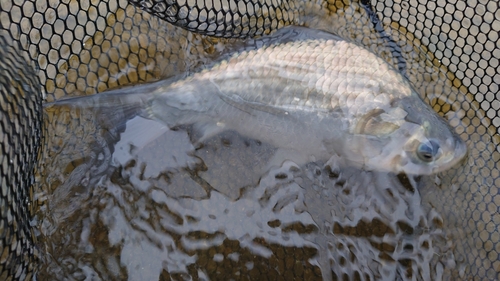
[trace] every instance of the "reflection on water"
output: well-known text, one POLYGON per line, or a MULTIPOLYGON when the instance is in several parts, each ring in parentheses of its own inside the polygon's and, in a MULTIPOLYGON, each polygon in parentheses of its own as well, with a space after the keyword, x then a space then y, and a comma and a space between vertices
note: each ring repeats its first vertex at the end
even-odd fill
MULTIPOLYGON (((410 181, 390 175, 372 174, 351 170, 324 169, 325 162, 296 167, 290 163, 274 171, 262 171, 257 168, 274 152, 272 148, 230 133, 213 139, 196 149, 188 144, 186 131, 166 131, 156 124, 138 120, 128 122, 126 127, 111 127, 102 115, 76 111, 48 111, 45 153, 41 169, 43 187, 49 190, 38 199, 45 201, 44 244, 48 252, 40 279, 136 279, 207 279, 278 279, 313 279, 328 275, 331 268, 338 278, 358 274, 362 280, 366 271, 377 280, 394 273, 403 276, 425 276, 430 271, 435 281, 446 268, 455 271, 452 280, 498 280, 500 269, 500 136, 498 132, 498 102, 492 93, 497 90, 496 78, 495 41, 498 36, 498 20, 493 19, 494 2, 488 3, 485 16, 480 16, 485 6, 479 5, 473 22, 467 20, 470 14, 460 12, 464 6, 469 13, 476 2, 458 1, 455 6, 442 1, 416 1, 380 1, 376 6, 386 32, 398 43, 407 65, 407 76, 438 112, 445 115, 469 145, 470 153, 465 167, 442 175, 420 178, 418 188, 409 188, 410 181), (243 216, 245 223, 229 223, 247 201, 259 201, 237 214, 257 209, 269 217, 243 216), (201 248, 203 241, 229 236, 229 227, 250 233, 247 237, 225 238, 201 248), (281 207, 269 209, 275 202, 301 210, 287 215, 281 207), (440 24, 440 17, 434 12, 445 8, 449 20, 440 24), (458 77, 436 67, 442 60, 458 77), (215 233, 205 225, 213 224, 225 228, 215 233), (151 200, 153 191, 163 196, 163 201, 151 200), (159 222, 161 209, 171 220, 159 222), (262 247, 244 244, 249 239, 262 247), (143 144, 137 136, 150 136, 143 144), (256 229, 264 229, 264 233, 254 237, 256 229), (309 214, 311 222, 297 214, 309 214), (284 241, 284 234, 297 238, 284 241), (224 205, 234 205, 227 214, 224 205), (490 39, 475 41, 485 35, 490 39), (482 29, 476 39, 477 26, 482 29), (381 265, 389 267, 381 273, 381 265), (263 225, 253 226, 260 219, 263 225), (288 192, 290 197, 277 192, 288 192)), ((23 1, 0 1, 2 7, 16 7, 2 17, 2 24, 28 45, 42 70, 41 79, 52 101, 77 91, 89 94, 119 85, 144 81, 191 70, 225 50, 227 41, 194 35, 153 19, 122 1, 43 1, 23 1)), ((396 65, 395 53, 373 28, 368 17, 357 1, 305 1, 305 10, 314 16, 301 18, 305 25, 325 29, 360 43, 396 65)))
MULTIPOLYGON (((183 128, 173 131, 154 121, 144 119, 119 110, 96 109, 90 112, 66 105, 47 108, 46 116, 47 136, 41 169, 42 183, 48 190, 45 208, 41 210, 43 244, 48 252, 39 279, 165 280, 208 279, 225 280, 238 279, 337 280, 448 280, 458 272, 462 276, 470 263, 468 245, 479 235, 459 228, 464 224, 484 232, 498 216, 477 218, 482 206, 466 208, 474 191, 495 190, 491 175, 483 174, 489 164, 498 162, 498 155, 491 149, 493 141, 470 131, 486 130, 470 117, 480 114, 475 105, 457 91, 450 95, 445 73, 430 68, 429 73, 436 73, 429 82, 409 72, 417 87, 450 122, 474 146, 466 167, 435 176, 410 178, 401 175, 367 172, 337 165, 335 155, 327 162, 309 163, 301 166, 289 161, 269 170, 265 168, 277 149, 229 131, 214 137, 195 147, 191 141, 191 127, 183 128), (469 188, 468 182, 477 182, 481 175, 486 180, 469 188), (481 155, 480 147, 487 148, 491 155, 481 155), (481 229, 481 218, 488 224, 481 229)), ((494 213, 498 200, 494 197, 483 214, 494 213)), ((489 249, 496 245, 493 237, 483 247, 489 249)), ((418 60, 408 66, 418 70, 418 60)), ((476 203, 487 197, 475 195, 476 203)), ((481 119, 487 128, 487 119, 481 119)))
MULTIPOLYGON (((261 169, 275 152, 274 148, 231 132, 212 138, 196 149, 189 141, 189 128, 171 131, 154 122, 118 113, 112 118, 101 112, 84 112, 69 108, 50 108, 47 113, 48 132, 41 171, 43 185, 48 188, 43 229, 47 256, 39 279, 165 280, 204 279, 228 280, 232 279, 311 280, 324 278, 370 280, 420 279, 425 280, 456 280, 470 273, 493 281, 498 274, 500 200, 498 189, 499 138, 477 103, 457 78, 441 66, 435 67, 436 60, 411 33, 392 22, 390 34, 400 45, 407 64, 407 75, 417 89, 440 113, 444 114, 469 145, 470 155, 465 167, 435 176, 408 179, 402 176, 366 172, 336 166, 334 159, 327 163, 310 163, 302 167, 289 162, 266 172, 261 169), (111 120, 127 120, 125 126, 117 126, 111 120)), ((394 54, 371 28, 367 17, 358 16, 360 8, 355 3, 338 10, 320 23, 308 22, 310 26, 319 26, 361 43, 395 64, 394 54)), ((172 68, 172 60, 158 61, 172 68)))
POLYGON ((342 279, 346 276, 358 276, 358 280, 412 280, 417 276, 426 280, 439 280, 444 268, 454 266, 449 250, 452 244, 443 233, 441 216, 433 209, 421 202, 419 190, 422 179, 360 170, 338 166, 334 157, 325 163, 310 163, 300 167, 289 161, 267 171, 262 170, 276 149, 256 140, 246 139, 234 132, 225 132, 210 139, 197 148, 190 143, 190 127, 173 131, 154 121, 125 115, 117 111, 109 118, 109 112, 83 112, 69 106, 53 106, 47 109, 47 128, 57 131, 56 122, 66 121, 82 142, 67 134, 64 143, 59 142, 56 134, 48 139, 44 167, 51 172, 44 177, 44 183, 53 191, 49 195, 43 229, 48 255, 39 278, 110 280, 174 280, 202 279, 206 280, 269 279, 301 280, 342 279), (72 155, 67 154, 66 144, 74 145, 72 155), (118 126, 111 121, 119 117, 124 121, 118 126))

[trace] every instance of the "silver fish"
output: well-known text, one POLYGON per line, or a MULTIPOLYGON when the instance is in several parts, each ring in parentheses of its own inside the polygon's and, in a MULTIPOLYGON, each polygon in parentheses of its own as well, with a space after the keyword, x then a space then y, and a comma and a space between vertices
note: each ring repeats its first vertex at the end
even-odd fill
POLYGON ((167 80, 131 88, 112 91, 105 95, 119 97, 119 103, 130 104, 140 104, 143 116, 161 121, 171 128, 186 125, 192 125, 202 141, 224 130, 234 130, 247 137, 269 143, 280 149, 281 160, 291 160, 299 164, 314 160, 327 160, 335 154, 347 164, 369 170, 423 175, 443 171, 455 165, 466 155, 467 149, 465 143, 433 109, 423 101, 405 78, 385 61, 364 48, 326 32, 296 27, 290 27, 278 32, 275 36, 257 41, 262 47, 241 51, 206 70, 173 81, 167 80))

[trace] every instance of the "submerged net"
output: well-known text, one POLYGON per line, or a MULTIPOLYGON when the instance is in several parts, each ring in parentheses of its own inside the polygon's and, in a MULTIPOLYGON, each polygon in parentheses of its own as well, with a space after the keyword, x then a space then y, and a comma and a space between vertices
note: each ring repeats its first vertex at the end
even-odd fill
POLYGON ((29 58, 19 49, 19 45, 5 32, 0 30, 0 102, 0 138, 2 145, 0 152, 0 184, 1 188, 0 199, 0 280, 7 280, 11 278, 23 280, 32 278, 38 261, 37 249, 34 245, 35 239, 35 232, 32 228, 31 215, 35 207, 31 200, 33 192, 30 188, 33 183, 33 172, 38 154, 41 138, 42 114, 42 100, 40 83, 32 66, 28 64, 29 58))
MULTIPOLYGON (((158 1, 129 1, 151 13, 147 13, 123 0, 93 1, 48 1, 0 0, 0 25, 40 67, 39 79, 49 102, 71 95, 91 94, 120 86, 160 79, 195 69, 220 56, 238 40, 209 37, 205 35, 237 38, 270 33, 273 29, 292 24, 304 25, 329 31, 363 44, 393 64, 405 74, 435 110, 445 116, 470 147, 468 166, 457 171, 438 176, 422 191, 422 197, 441 214, 443 228, 454 244, 448 252, 453 262, 444 265, 436 263, 433 277, 442 276, 443 267, 448 271, 443 275, 453 280, 494 280, 499 278, 500 261, 500 153, 498 147, 500 136, 499 63, 500 3, 492 1, 371 1, 371 8, 363 1, 158 1)), ((271 261, 281 274, 296 274, 295 278, 319 277, 304 264, 294 266, 287 258, 291 256, 296 260, 308 260, 310 248, 299 248, 274 249, 277 258, 271 261)), ((20 212, 22 225, 14 236, 28 249, 28 258, 33 256, 26 212, 20 212)), ((19 249, 10 247, 11 232, 1 232, 4 262, 15 260, 25 268, 30 260, 19 261, 11 255, 19 249)), ((24 112, 21 120, 37 134, 40 110, 35 101, 30 101, 31 113, 24 112)), ((348 252, 349 245, 332 245, 335 253, 346 253, 343 262, 354 268, 363 262, 348 252)), ((1 70, 2 75, 20 67, 3 58, 19 56, 9 49, 3 50, 0 66, 12 65, 1 70)), ((18 181, 24 193, 17 202, 25 202, 30 179, 23 174, 32 169, 30 165, 25 166, 18 181)), ((397 247, 380 243, 381 260, 393 262, 397 247)), ((5 151, 13 146, 2 139, 3 158, 29 164, 33 159, 18 159, 5 151)), ((344 225, 331 228, 336 235, 352 235, 353 227, 344 225)), ((0 276, 25 277, 11 267, 3 266, 0 276)), ((30 142, 21 147, 26 151, 16 155, 35 155, 34 143, 30 142)), ((395 261, 408 269, 414 268, 403 256, 395 261)), ((198 262, 200 268, 215 267, 211 262, 198 262)), ((209 251, 195 254, 213 259, 214 254, 209 251)), ((11 183, 16 181, 7 178, 2 163, 2 180, 11 183)), ((239 247, 229 240, 221 248, 239 247)), ((419 273, 410 271, 401 275, 411 278, 419 273)), ((2 182, 2 200, 9 197, 2 182)), ((2 134, 7 136, 9 128, 3 124, 2 134)), ((6 93, 2 87, 2 98, 6 100, 11 91, 6 93)), ((32 74, 27 70, 10 75, 32 74)), ((339 274, 338 279, 357 277, 339 274)), ((2 114, 9 112, 2 101, 2 114)), ((55 136, 62 144, 65 135, 55 136)), ((397 231, 417 231, 402 227, 397 231)), ((160 278, 172 277, 167 271, 160 278)), ((61 124, 57 132, 66 130, 61 124)), ((2 219, 7 220, 2 209, 2 219)))

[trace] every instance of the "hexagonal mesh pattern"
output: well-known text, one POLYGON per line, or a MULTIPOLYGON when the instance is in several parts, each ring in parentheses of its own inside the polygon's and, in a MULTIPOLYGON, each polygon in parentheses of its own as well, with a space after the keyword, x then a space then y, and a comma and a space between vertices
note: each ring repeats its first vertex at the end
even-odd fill
POLYGON ((448 69, 451 82, 465 94, 453 96, 445 92, 437 94, 438 98, 433 107, 439 112, 445 112, 453 107, 462 109, 461 126, 456 127, 463 137, 469 141, 469 163, 463 171, 450 176, 449 181, 454 183, 452 188, 443 186, 437 191, 431 191, 427 198, 447 219, 447 227, 455 231, 455 239, 461 242, 456 247, 454 254, 457 260, 463 263, 458 266, 454 280, 472 278, 476 280, 498 280, 500 270, 500 189, 500 153, 498 144, 500 143, 500 99, 498 95, 500 82, 499 64, 500 56, 500 45, 498 40, 500 28, 500 16, 499 3, 494 1, 419 1, 401 2, 381 1, 375 5, 383 23, 398 28, 400 32, 415 35, 441 65, 448 69))
POLYGON ((58 99, 69 93, 80 93, 90 94, 110 88, 155 79, 180 73, 201 63, 202 57, 218 51, 214 46, 216 40, 205 39, 198 35, 188 34, 185 30, 168 27, 165 23, 139 11, 124 0, 116 1, 85 1, 2 1, 0 9, 0 24, 2 28, 8 30, 38 64, 41 70, 39 77, 47 92, 47 101, 58 99))
POLYGON ((260 1, 215 1, 201 0, 188 1, 184 0, 171 2, 159 0, 143 1, 130 0, 130 3, 139 6, 148 12, 166 21, 191 31, 198 32, 208 35, 226 37, 244 37, 258 35, 267 34, 276 29, 287 25, 299 23, 299 14, 303 14, 303 9, 298 7, 302 5, 296 1, 274 1, 270 0, 260 1))
POLYGON ((0 139, 2 143, 0 154, 0 184, 1 188, 0 199, 0 280, 8 280, 8 276, 16 280, 32 279, 38 256, 34 243, 33 233, 30 224, 30 189, 33 179, 32 174, 39 149, 41 134, 42 99, 40 82, 33 69, 26 61, 27 57, 17 47, 17 43, 12 40, 8 34, 0 30, 0 102, 0 139))
POLYGON ((158 0, 130 2, 150 13, 145 13, 125 0, 0 0, 0 26, 8 32, 40 67, 40 82, 47 94, 47 101, 52 101, 76 92, 90 94, 119 86, 158 79, 191 70, 221 54, 233 41, 197 35, 186 30, 223 37, 241 37, 266 34, 277 28, 290 24, 301 24, 325 29, 364 44, 402 69, 435 110, 448 117, 451 123, 470 146, 469 166, 458 173, 451 173, 440 180, 454 183, 453 188, 439 186, 422 197, 431 202, 448 219, 445 223, 458 243, 454 248, 455 259, 460 263, 452 273, 453 279, 498 280, 500 269, 500 166, 499 137, 500 128, 499 69, 500 51, 500 4, 495 1, 443 1, 413 0, 409 1, 373 0, 371 4, 380 21, 378 29, 374 28, 359 2, 330 0, 318 1, 226 1, 184 0, 178 1, 158 0), (417 56, 422 56, 433 64, 420 63, 418 68, 400 61, 421 61, 417 56), (393 39, 392 52, 379 48, 388 41, 379 37, 393 39), (394 55, 395 51, 403 53, 403 60, 394 55), (185 29, 174 28, 168 21, 185 29), (374 30, 383 35, 373 37, 374 30))

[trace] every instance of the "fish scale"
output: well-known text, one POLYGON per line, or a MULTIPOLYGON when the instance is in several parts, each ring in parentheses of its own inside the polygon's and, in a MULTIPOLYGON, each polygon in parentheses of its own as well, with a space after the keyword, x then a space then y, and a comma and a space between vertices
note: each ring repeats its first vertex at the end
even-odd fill
POLYGON ((334 155, 341 156, 343 164, 367 169, 412 174, 431 174, 445 170, 457 164, 466 154, 467 149, 464 143, 437 113, 424 103, 405 78, 385 61, 364 48, 326 32, 297 27, 283 28, 263 48, 238 52, 228 59, 202 72, 169 85, 159 81, 160 89, 150 99, 151 117, 162 121, 172 127, 183 125, 194 125, 201 142, 224 130, 234 130, 245 136, 272 144, 279 149, 285 149, 288 153, 276 153, 283 158, 270 161, 277 165, 289 159, 303 165, 311 159, 325 160, 334 155), (289 41, 287 34, 300 34, 301 40, 289 41))
POLYGON ((280 165, 283 161, 290 160, 302 165, 312 160, 326 160, 335 155, 340 157, 344 165, 379 171, 413 174, 433 174, 450 168, 463 159, 467 151, 465 144, 443 119, 424 102, 402 75, 382 59, 364 48, 326 32, 299 27, 287 27, 260 42, 263 47, 256 49, 253 45, 236 53, 229 58, 188 77, 179 77, 145 85, 111 91, 94 97, 65 101, 78 106, 90 107, 111 106, 129 108, 137 107, 143 116, 163 122, 171 128, 188 125, 194 127, 197 142, 202 142, 225 130, 233 130, 244 136, 270 144, 283 151, 275 154, 280 156, 270 161, 270 165, 280 165))
MULTIPOLYGON (((231 79, 268 79, 269 83, 262 83, 261 89, 269 85, 275 90, 277 83, 301 82, 307 85, 301 88, 303 95, 295 89, 292 95, 284 90, 272 95, 263 90, 248 91, 238 95, 245 100, 278 106, 289 106, 300 105, 302 110, 305 104, 314 108, 334 109, 341 104, 348 107, 351 114, 358 109, 362 110, 361 114, 366 113, 361 105, 366 105, 365 100, 373 100, 374 96, 386 95, 392 100, 391 93, 399 92, 398 97, 412 95, 411 88, 401 75, 395 75, 394 71, 388 64, 365 49, 354 44, 344 41, 325 39, 321 41, 317 40, 293 42, 278 48, 273 46, 246 53, 236 55, 227 62, 202 73, 193 79, 213 79, 216 75, 218 80, 227 80, 223 83, 229 88, 234 86, 230 84, 231 79), (286 78, 281 81, 279 77, 286 78), (356 83, 361 79, 362 83, 356 83), (356 93, 351 95, 347 93, 356 93)), ((241 83, 235 80, 235 84, 241 83)))

